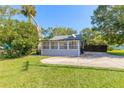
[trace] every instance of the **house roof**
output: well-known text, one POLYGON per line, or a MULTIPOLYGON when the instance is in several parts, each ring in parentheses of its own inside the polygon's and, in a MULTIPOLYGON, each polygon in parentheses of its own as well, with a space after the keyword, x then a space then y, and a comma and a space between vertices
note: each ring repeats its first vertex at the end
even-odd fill
POLYGON ((51 40, 80 40, 80 35, 65 35, 61 36, 56 36, 50 39, 51 40))

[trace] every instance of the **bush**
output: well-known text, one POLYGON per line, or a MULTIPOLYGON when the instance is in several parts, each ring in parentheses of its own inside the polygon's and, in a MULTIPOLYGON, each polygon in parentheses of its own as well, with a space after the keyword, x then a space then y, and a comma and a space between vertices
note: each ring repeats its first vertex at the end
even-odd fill
POLYGON ((0 44, 4 47, 4 51, 5 50, 7 55, 9 56, 7 57, 17 57, 30 54, 34 48, 36 49, 38 42, 38 36, 36 31, 36 27, 30 23, 24 22, 19 22, 14 20, 10 20, 9 23, 8 21, 4 27, 0 27, 0 44))
POLYGON ((114 50, 113 47, 109 46, 107 50, 110 51, 114 50))

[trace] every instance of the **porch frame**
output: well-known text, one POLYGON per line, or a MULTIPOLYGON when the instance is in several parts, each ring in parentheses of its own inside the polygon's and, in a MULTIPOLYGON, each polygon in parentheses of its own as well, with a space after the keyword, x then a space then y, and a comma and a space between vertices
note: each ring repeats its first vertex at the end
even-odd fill
MULTIPOLYGON (((78 52, 78 56, 80 56, 80 40, 74 40, 77 41, 77 46, 76 44, 77 48, 75 49, 70 49, 69 44, 71 40, 70 40, 65 41, 67 42, 67 49, 60 49, 60 40, 57 40, 57 49, 52 49, 55 50, 77 50, 78 52)), ((46 50, 52 50, 51 46, 52 48, 51 43, 51 42, 55 40, 49 40, 47 41, 48 43, 49 48, 47 49, 43 49, 43 47, 40 49, 43 50, 41 49, 46 50)), ((42 56, 42 51, 41 54, 42 56)), ((42 43, 42 45, 43 45, 43 44, 42 43)))

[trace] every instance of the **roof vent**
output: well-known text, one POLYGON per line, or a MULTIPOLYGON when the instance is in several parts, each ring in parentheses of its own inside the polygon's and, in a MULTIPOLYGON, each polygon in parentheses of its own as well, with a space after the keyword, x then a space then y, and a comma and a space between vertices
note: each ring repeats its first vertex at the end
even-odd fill
POLYGON ((76 38, 76 35, 74 34, 71 35, 75 38, 76 38))

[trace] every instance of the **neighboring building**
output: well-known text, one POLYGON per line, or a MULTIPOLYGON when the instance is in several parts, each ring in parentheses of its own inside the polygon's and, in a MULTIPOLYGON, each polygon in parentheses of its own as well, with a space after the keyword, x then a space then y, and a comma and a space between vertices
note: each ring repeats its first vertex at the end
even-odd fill
POLYGON ((119 46, 117 45, 110 45, 110 47, 112 47, 114 49, 120 50, 124 50, 124 44, 123 44, 119 46))
POLYGON ((54 37, 49 40, 43 40, 41 44, 41 55, 50 56, 80 56, 81 52, 80 51, 81 46, 80 37, 79 35, 69 35, 65 36, 56 36, 54 37))

